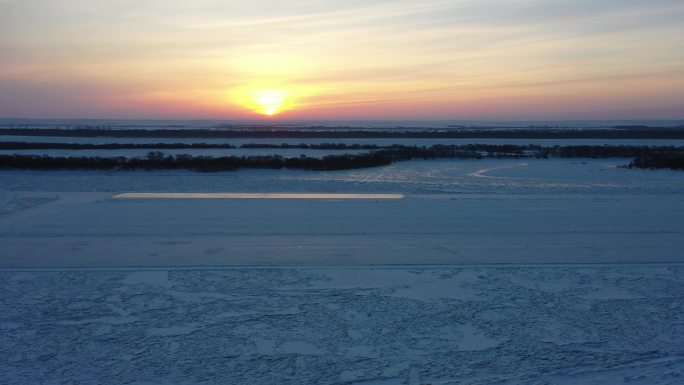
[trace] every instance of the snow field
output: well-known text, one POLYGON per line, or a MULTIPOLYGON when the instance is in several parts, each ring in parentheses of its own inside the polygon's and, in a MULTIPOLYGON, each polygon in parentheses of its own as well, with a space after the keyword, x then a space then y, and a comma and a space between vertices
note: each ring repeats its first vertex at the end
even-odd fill
POLYGON ((575 266, 370 267, 290 268, 87 270, 34 269, 1 271, 2 311, 0 318, 0 383, 55 383, 72 380, 85 384, 100 382, 162 384, 180 383, 339 384, 571 384, 575 383, 680 384, 684 373, 684 266, 673 264, 642 266, 631 265, 575 266))

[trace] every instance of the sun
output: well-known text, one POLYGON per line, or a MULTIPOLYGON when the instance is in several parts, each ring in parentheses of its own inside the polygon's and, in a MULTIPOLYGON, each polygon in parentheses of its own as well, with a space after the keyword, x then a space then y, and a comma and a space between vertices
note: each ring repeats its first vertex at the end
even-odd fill
POLYGON ((278 85, 272 85, 254 84, 249 86, 234 88, 230 91, 229 97, 232 104, 236 105, 260 115, 271 117, 299 106, 295 99, 301 96, 301 91, 290 86, 278 85))
POLYGON ((251 92, 250 101, 251 109, 258 113, 269 116, 275 115, 281 112, 287 108, 289 104, 289 100, 290 96, 288 91, 284 90, 279 90, 272 89, 268 90, 255 90, 251 92))

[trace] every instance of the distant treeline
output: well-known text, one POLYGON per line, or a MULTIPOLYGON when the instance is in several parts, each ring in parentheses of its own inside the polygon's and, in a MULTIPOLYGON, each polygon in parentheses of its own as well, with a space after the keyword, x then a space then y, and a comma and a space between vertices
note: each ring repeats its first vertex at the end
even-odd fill
POLYGON ((659 155, 653 156, 637 157, 626 166, 628 168, 653 169, 661 169, 684 170, 684 154, 677 155, 659 155))
MULTIPOLYGON (((24 142, 11 141, 7 142, 0 142, 0 150, 50 149, 87 150, 109 149, 111 150, 122 149, 233 149, 239 147, 226 143, 120 143, 111 143, 99 144, 83 143, 37 142, 24 142)), ((311 149, 334 150, 348 150, 377 149, 383 147, 371 144, 347 144, 341 143, 301 144, 267 144, 249 143, 239 146, 240 148, 251 149, 311 149)))
POLYGON ((290 158, 286 158, 276 155, 254 156, 225 156, 221 157, 195 156, 184 154, 173 156, 166 156, 160 152, 150 152, 146 158, 107 157, 64 157, 9 155, 0 155, 0 168, 43 170, 87 169, 94 170, 134 170, 185 169, 199 171, 227 171, 247 168, 260 169, 280 169, 284 168, 314 170, 336 170, 371 167, 392 164, 392 158, 383 153, 371 153, 359 155, 347 155, 327 156, 323 158, 316 158, 303 156, 290 158))
POLYGON ((200 129, 104 129, 93 126, 67 129, 53 128, 8 128, 0 129, 0 135, 37 136, 78 137, 136 137, 159 138, 434 138, 464 139, 479 138, 504 139, 684 139, 684 127, 645 127, 639 126, 608 129, 571 129, 563 128, 555 129, 541 128, 501 130, 497 129, 432 129, 410 130, 366 130, 349 128, 331 129, 298 129, 294 130, 278 129, 254 129, 236 130, 200 129))
POLYGON ((303 143, 297 144, 290 144, 286 143, 278 144, 270 144, 248 143, 240 146, 240 148, 257 149, 311 149, 334 150, 349 150, 372 149, 387 148, 387 146, 380 146, 372 144, 356 144, 334 143, 307 144, 303 143))
MULTIPOLYGON (((436 144, 431 146, 409 146, 397 144, 382 146, 371 144, 347 144, 343 143, 297 144, 271 144, 249 143, 238 146, 244 149, 305 149, 328 150, 389 150, 395 154, 411 154, 417 157, 451 157, 455 154, 465 152, 490 153, 491 157, 499 154, 514 155, 532 155, 538 157, 588 157, 592 158, 611 157, 635 157, 666 153, 678 153, 682 147, 670 146, 588 145, 557 146, 494 144, 475 144, 453 145, 436 144)), ((226 143, 114 143, 98 144, 22 142, 0 142, 0 150, 55 149, 77 150, 156 149, 234 149, 239 147, 226 143)))
POLYGON ((199 143, 107 143, 103 144, 75 143, 62 143, 56 142, 52 143, 32 142, 22 142, 11 141, 7 142, 0 142, 0 149, 5 150, 43 149, 89 150, 108 149, 112 150, 123 149, 199 149, 203 148, 212 149, 232 149, 237 147, 226 143, 215 144, 199 143))
POLYGON ((547 147, 536 145, 519 146, 515 145, 492 145, 473 144, 469 145, 435 145, 430 147, 408 146, 396 145, 362 154, 333 155, 317 158, 305 156, 286 158, 276 155, 254 156, 228 156, 218 157, 182 155, 168 156, 158 151, 148 153, 147 157, 141 158, 111 157, 58 157, 31 155, 0 155, 0 168, 31 169, 185 169, 204 171, 214 171, 233 170, 243 168, 267 168, 276 169, 285 168, 315 170, 338 170, 388 165, 394 162, 415 159, 434 159, 441 158, 464 159, 499 158, 585 158, 632 157, 636 159, 625 167, 652 168, 659 168, 663 167, 679 169, 684 155, 684 147, 666 146, 555 146, 547 147))

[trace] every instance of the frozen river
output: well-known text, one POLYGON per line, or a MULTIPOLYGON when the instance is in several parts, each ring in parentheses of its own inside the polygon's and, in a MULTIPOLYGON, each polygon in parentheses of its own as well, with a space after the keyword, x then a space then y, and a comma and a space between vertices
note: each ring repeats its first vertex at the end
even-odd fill
POLYGON ((589 160, 483 160, 404 161, 387 167, 329 172, 262 170, 210 173, 179 171, 0 171, 0 368, 0 383, 121 383, 164 384, 223 383, 364 385, 433 384, 585 384, 677 385, 684 376, 684 264, 684 172, 618 169, 629 159, 589 160))
POLYGON ((253 170, 205 174, 181 171, 163 172, 48 172, 2 171, 0 224, 2 267, 260 265, 416 264, 669 262, 682 261, 681 251, 684 247, 684 177, 677 172, 633 170, 615 168, 627 160, 528 160, 521 162, 488 159, 461 161, 412 161, 379 168, 333 172, 253 170), (244 193, 402 194, 403 199, 338 199, 315 195, 308 199, 183 199, 183 195, 174 198, 116 199, 118 193, 244 193))

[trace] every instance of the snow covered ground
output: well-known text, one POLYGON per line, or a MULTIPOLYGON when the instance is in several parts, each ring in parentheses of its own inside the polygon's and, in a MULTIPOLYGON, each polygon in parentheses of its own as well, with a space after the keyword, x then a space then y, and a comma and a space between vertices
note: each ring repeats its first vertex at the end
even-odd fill
POLYGON ((684 242, 684 175, 676 172, 615 169, 613 161, 527 160, 523 162, 490 159, 478 161, 411 161, 380 168, 334 172, 247 170, 233 173, 155 172, 49 172, 3 171, 0 198, 0 267, 260 265, 287 264, 423 264, 604 262, 680 262, 684 242), (335 199, 283 200, 114 199, 114 195, 129 192, 246 193, 405 193, 404 200, 339 200, 335 199))
POLYGON ((7 142, 62 143, 98 144, 115 143, 134 143, 138 144, 161 143, 208 143, 212 144, 223 143, 228 143, 238 147, 244 144, 251 144, 255 143, 264 144, 320 144, 324 143, 361 144, 374 144, 380 146, 390 146, 396 144, 411 146, 431 146, 437 144, 454 145, 477 144, 499 144, 527 145, 532 144, 545 146, 564 145, 609 145, 616 146, 620 145, 643 146, 684 146, 684 140, 676 139, 501 139, 479 138, 458 139, 440 138, 434 139, 422 138, 198 138, 140 137, 71 137, 2 135, 0 131, 0 141, 7 142))
POLYGON ((184 199, 113 199, 110 193, 61 193, 53 195, 19 195, 10 202, 10 210, 21 205, 37 205, 3 215, 0 224, 0 267, 261 265, 284 264, 417 264, 607 262, 680 262, 684 245, 684 201, 681 196, 663 197, 625 196, 614 199, 608 196, 537 195, 533 196, 449 195, 408 196, 397 200, 184 199))
POLYGON ((193 383, 271 384, 673 384, 684 382, 684 265, 653 265, 408 267, 267 268, 127 270, 37 269, 0 271, 0 367, 0 383, 80 383, 188 384, 193 383))
POLYGON ((535 159, 513 160, 500 159, 464 160, 439 160, 399 162, 383 167, 323 172, 296 170, 248 170, 208 173, 169 170, 153 171, 38 171, 0 170, 0 192, 5 195, 22 192, 167 192, 331 192, 350 193, 397 192, 413 194, 466 194, 527 195, 531 197, 535 194, 591 194, 596 195, 653 194, 681 195, 684 187, 684 174, 678 171, 623 169, 617 166, 628 164, 631 159, 614 158, 597 160, 587 159, 535 159))
POLYGON ((627 159, 592 160, 562 159, 518 161, 489 159, 456 161, 410 161, 379 168, 325 172, 258 170, 218 173, 176 171, 94 172, 0 171, 0 383, 126 383, 149 384, 195 383, 302 384, 679 384, 684 383, 684 173, 670 171, 629 170, 615 167, 627 159), (404 199, 117 199, 115 195, 130 192, 174 193, 289 193, 404 194, 404 199))

